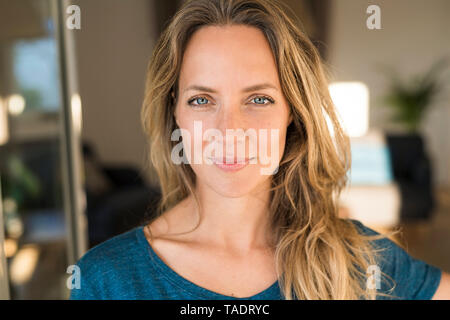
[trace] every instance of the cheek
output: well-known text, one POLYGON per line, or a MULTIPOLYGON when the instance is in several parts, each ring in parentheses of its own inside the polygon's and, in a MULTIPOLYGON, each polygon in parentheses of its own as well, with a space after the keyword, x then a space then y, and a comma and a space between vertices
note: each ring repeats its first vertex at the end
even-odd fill
POLYGON ((204 163, 205 161, 204 157, 205 153, 205 149, 208 144, 208 141, 204 141, 205 131, 210 128, 214 128, 210 125, 210 121, 206 121, 202 119, 195 118, 195 119, 185 117, 180 119, 178 123, 181 130, 181 134, 183 143, 183 149, 191 165, 197 164, 196 165, 204 163))
POLYGON ((278 158, 281 159, 284 149, 285 145, 288 122, 288 115, 283 114, 273 114, 271 118, 261 122, 258 129, 264 130, 268 133, 264 134, 259 134, 258 137, 260 141, 259 147, 263 143, 267 150, 274 152, 276 150, 278 150, 278 158))

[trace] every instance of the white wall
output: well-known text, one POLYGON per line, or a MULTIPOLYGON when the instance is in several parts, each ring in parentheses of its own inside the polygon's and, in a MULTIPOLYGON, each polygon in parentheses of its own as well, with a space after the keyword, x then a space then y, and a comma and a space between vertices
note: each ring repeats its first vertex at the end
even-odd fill
MULTIPOLYGON (((383 63, 393 66, 405 77, 425 71, 438 59, 446 55, 450 56, 450 0, 375 0, 371 1, 361 0, 332 0, 333 9, 331 15, 329 57, 335 81, 362 81, 368 85, 370 92, 370 126, 393 130, 395 126, 389 121, 389 109, 380 107, 380 97, 385 93, 386 85, 385 77, 377 71, 376 64, 383 63), (378 4, 381 9, 381 30, 369 30, 366 26, 366 20, 368 16, 366 9, 371 4, 378 4)), ((450 85, 448 90, 440 103, 435 105, 424 122, 423 131, 428 144, 427 148, 434 164, 434 176, 437 183, 450 185, 450 85)))
POLYGON ((76 30, 77 51, 79 84, 83 110, 83 138, 93 143, 101 159, 109 163, 134 165, 138 168, 144 168, 144 157, 146 150, 146 144, 140 123, 140 111, 143 99, 146 67, 156 38, 152 6, 154 0, 133 0, 131 5, 129 1, 117 0, 77 0, 72 3, 79 5, 81 10, 81 30, 76 30))

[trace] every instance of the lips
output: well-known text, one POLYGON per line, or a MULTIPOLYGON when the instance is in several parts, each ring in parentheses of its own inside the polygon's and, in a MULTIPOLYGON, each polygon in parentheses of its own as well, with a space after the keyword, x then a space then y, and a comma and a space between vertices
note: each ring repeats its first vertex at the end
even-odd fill
POLYGON ((254 157, 248 158, 249 157, 245 158, 239 158, 241 159, 235 158, 234 159, 228 158, 223 158, 219 159, 213 158, 209 158, 218 168, 224 171, 237 171, 242 169, 247 166, 252 159, 254 159, 254 157))
POLYGON ((254 158, 221 158, 223 159, 210 158, 214 163, 221 164, 225 164, 229 165, 236 164, 244 164, 249 162, 249 161, 254 158))

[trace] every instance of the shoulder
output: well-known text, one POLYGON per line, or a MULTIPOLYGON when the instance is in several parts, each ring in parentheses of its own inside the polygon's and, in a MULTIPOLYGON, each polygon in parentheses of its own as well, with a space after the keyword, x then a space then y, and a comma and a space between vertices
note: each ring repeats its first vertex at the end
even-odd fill
POLYGON ((344 219, 350 222, 356 227, 360 234, 369 235, 379 235, 380 233, 368 227, 358 220, 354 219, 344 219))
POLYGON ((358 220, 352 219, 345 219, 353 224, 356 228, 359 234, 365 236, 369 236, 375 238, 370 241, 371 246, 379 255, 381 259, 386 260, 390 256, 399 252, 405 252, 403 248, 392 240, 385 234, 379 232, 367 226, 358 220))
POLYGON ((77 265, 85 267, 84 268, 86 272, 93 273, 98 269, 104 269, 106 267, 112 267, 116 266, 130 258, 130 253, 137 250, 137 243, 138 239, 137 237, 138 227, 133 229, 109 239, 101 243, 90 249, 78 260, 77 265))
MULTIPOLYGON (((440 281, 442 273, 440 269, 435 266, 424 261, 416 258, 409 253, 407 249, 402 247, 386 237, 370 241, 377 254, 377 265, 382 275, 386 276, 380 285, 381 293, 391 295, 392 298, 403 299, 422 299, 426 300, 431 299, 436 291, 440 281)), ((346 219, 354 224, 361 234, 371 236, 380 236, 380 233, 366 226, 358 220, 350 219, 346 219)))
POLYGON ((76 262, 81 280, 81 287, 83 290, 71 290, 71 299, 99 299, 105 294, 104 289, 105 282, 113 283, 122 280, 123 275, 132 273, 132 269, 139 264, 139 260, 142 254, 139 250, 138 234, 140 226, 112 238, 90 249, 76 262))

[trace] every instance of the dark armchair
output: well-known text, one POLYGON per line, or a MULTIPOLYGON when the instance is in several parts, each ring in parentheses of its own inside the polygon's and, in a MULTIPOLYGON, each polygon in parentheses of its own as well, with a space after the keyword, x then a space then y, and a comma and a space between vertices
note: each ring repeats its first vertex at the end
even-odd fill
POLYGON ((154 212, 160 197, 160 192, 158 188, 151 186, 146 183, 137 169, 129 166, 112 166, 101 163, 91 147, 85 142, 83 149, 86 177, 87 215, 89 239, 89 247, 94 246, 114 236, 124 232, 136 226, 140 225, 154 212))
POLYGON ((431 164, 426 152, 423 139, 420 135, 416 134, 403 135, 399 134, 387 134, 386 139, 390 152, 394 177, 400 188, 402 201, 400 217, 402 221, 423 220, 431 218, 434 203, 432 177, 432 169, 431 164))

